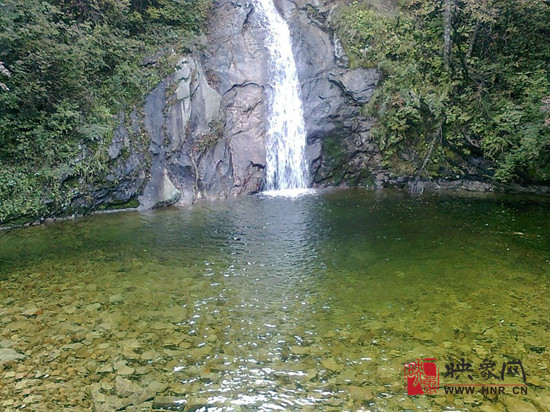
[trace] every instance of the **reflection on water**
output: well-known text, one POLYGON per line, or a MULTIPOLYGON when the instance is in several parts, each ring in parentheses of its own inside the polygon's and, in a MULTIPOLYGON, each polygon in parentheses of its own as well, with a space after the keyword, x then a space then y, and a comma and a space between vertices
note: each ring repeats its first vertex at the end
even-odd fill
POLYGON ((216 394, 217 389, 212 390, 214 397, 209 401, 242 405, 253 404, 264 410, 280 409, 291 406, 302 406, 315 403, 315 399, 308 399, 308 391, 304 388, 287 388, 286 395, 279 390, 287 381, 306 376, 305 372, 289 358, 288 346, 305 339, 305 333, 315 334, 314 330, 302 331, 303 320, 316 310, 310 302, 313 280, 323 269, 322 262, 318 259, 315 242, 315 229, 310 230, 315 220, 314 205, 320 201, 316 196, 296 202, 283 198, 266 199, 262 198, 256 199, 255 213, 246 210, 232 216, 231 231, 234 235, 231 250, 233 258, 229 270, 224 271, 223 276, 233 278, 224 285, 223 293, 234 297, 235 306, 227 309, 229 318, 241 320, 232 339, 227 342, 233 345, 240 341, 240 356, 233 360, 234 368, 226 373, 222 382, 222 391, 225 395, 216 394), (289 370, 280 367, 272 368, 287 363, 289 370))
POLYGON ((97 216, 0 233, 0 403, 4 409, 58 410, 65 408, 108 410, 120 408, 194 408, 204 405, 223 410, 347 410, 450 409, 521 410, 548 405, 549 323, 548 278, 550 271, 549 199, 478 195, 412 197, 392 192, 348 191, 322 192, 293 198, 258 196, 179 209, 97 216), (477 366, 486 358, 501 362, 520 358, 527 370, 528 395, 487 397, 479 393, 466 396, 407 396, 402 365, 421 357, 436 357, 444 363, 465 358, 477 366))

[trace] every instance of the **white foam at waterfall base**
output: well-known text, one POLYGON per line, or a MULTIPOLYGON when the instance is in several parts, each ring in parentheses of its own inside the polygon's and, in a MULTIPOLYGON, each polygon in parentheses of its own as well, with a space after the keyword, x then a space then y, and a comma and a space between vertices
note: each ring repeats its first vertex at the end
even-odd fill
POLYGON ((272 0, 255 0, 256 9, 268 34, 266 44, 269 54, 269 68, 268 127, 266 138, 266 174, 265 189, 269 192, 285 196, 291 194, 290 190, 307 189, 309 176, 305 154, 306 136, 302 105, 296 66, 292 51, 289 27, 277 11, 272 0))
POLYGON ((279 197, 296 198, 304 196, 316 194, 318 192, 314 189, 308 188, 299 188, 295 189, 291 189, 269 190, 259 193, 263 196, 272 197, 279 197))

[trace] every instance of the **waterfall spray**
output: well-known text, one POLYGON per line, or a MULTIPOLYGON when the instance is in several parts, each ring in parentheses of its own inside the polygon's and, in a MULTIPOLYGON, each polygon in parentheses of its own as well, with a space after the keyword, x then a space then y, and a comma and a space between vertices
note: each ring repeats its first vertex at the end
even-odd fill
POLYGON ((289 26, 276 9, 272 0, 255 0, 256 9, 268 33, 266 45, 269 53, 269 89, 266 146, 266 173, 265 190, 282 190, 307 189, 309 176, 305 154, 306 136, 302 104, 296 66, 292 51, 289 26))

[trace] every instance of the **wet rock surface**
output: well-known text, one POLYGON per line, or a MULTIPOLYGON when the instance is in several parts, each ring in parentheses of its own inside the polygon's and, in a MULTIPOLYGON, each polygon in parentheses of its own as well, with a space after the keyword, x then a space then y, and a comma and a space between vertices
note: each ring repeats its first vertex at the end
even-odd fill
POLYGON ((318 144, 321 150, 308 155, 311 164, 312 178, 315 185, 360 185, 381 186, 388 178, 387 173, 383 170, 378 145, 374 142, 370 133, 373 122, 360 114, 361 109, 370 99, 379 80, 378 70, 350 69, 344 53, 338 40, 330 26, 337 2, 319 2, 314 5, 307 2, 293 2, 282 0, 278 3, 291 29, 299 77, 302 85, 302 94, 309 145, 318 144))

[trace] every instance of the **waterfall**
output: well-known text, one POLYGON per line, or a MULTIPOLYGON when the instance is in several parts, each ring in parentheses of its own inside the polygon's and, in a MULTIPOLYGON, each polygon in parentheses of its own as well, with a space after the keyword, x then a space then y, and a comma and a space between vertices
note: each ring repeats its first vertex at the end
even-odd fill
POLYGON ((267 31, 267 46, 269 58, 269 78, 270 90, 267 107, 267 116, 268 126, 266 138, 266 175, 265 188, 269 191, 283 191, 299 189, 306 189, 308 185, 308 169, 305 157, 306 134, 296 66, 292 51, 290 32, 288 25, 276 9, 272 0, 254 0, 258 14, 267 31))

